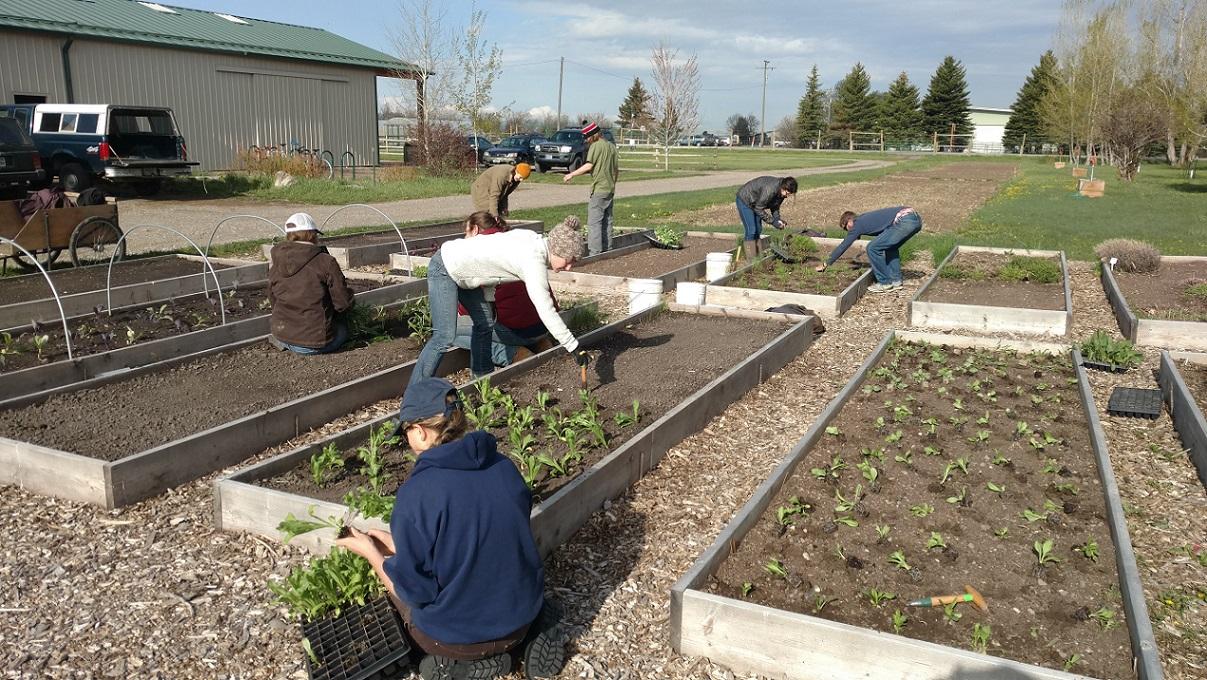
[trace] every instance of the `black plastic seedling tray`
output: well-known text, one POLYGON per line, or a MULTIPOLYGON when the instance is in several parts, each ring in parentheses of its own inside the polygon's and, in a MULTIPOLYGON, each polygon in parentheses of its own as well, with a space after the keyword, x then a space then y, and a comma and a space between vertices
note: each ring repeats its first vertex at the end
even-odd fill
POLYGON ((1156 419, 1162 412, 1163 404, 1161 391, 1156 389, 1145 389, 1121 387, 1116 387, 1109 398, 1108 407, 1108 413, 1113 416, 1134 417, 1156 419))
POLYGON ((407 669, 410 646, 404 633, 401 618, 386 596, 363 605, 346 609, 337 617, 326 617, 302 625, 303 635, 309 641, 313 655, 309 660, 309 675, 312 680, 391 680, 402 677, 407 669))
POLYGON ((1088 369, 1096 370, 1115 373, 1123 373, 1129 369, 1124 366, 1119 366, 1108 363, 1083 360, 1082 362, 1082 366, 1088 369))
POLYGON ((643 236, 650 241, 654 248, 672 250, 681 250, 685 247, 681 244, 668 244, 661 241, 649 233, 645 233, 643 236))

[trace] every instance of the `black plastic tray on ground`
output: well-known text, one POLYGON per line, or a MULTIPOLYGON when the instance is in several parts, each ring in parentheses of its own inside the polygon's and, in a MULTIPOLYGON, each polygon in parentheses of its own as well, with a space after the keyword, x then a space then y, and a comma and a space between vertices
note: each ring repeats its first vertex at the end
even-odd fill
POLYGON ((387 598, 383 596, 364 605, 345 608, 339 617, 327 617, 302 625, 303 636, 309 641, 314 656, 309 659, 309 675, 312 680, 391 680, 404 676, 409 666, 407 658, 410 648, 400 616, 387 598))
POLYGON ((1088 369, 1096 370, 1114 373, 1124 373, 1129 369, 1125 366, 1119 366, 1109 363, 1083 360, 1081 365, 1088 369))
POLYGON ((1108 413, 1113 416, 1135 417, 1155 419, 1161 414, 1163 406, 1161 390, 1120 387, 1116 387, 1109 398, 1108 407, 1108 413))

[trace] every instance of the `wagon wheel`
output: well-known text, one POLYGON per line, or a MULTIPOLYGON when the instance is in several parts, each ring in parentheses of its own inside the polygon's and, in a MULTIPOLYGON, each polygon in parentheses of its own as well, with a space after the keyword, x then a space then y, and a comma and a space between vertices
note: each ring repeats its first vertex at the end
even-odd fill
POLYGON ((118 245, 123 233, 112 221, 103 217, 94 216, 86 219, 79 224, 72 233, 70 240, 70 253, 73 264, 79 266, 109 261, 116 248, 116 255, 113 259, 120 260, 124 257, 127 243, 123 241, 118 245))
MULTIPOLYGON (((48 270, 61 254, 64 248, 58 248, 33 253, 38 263, 48 270)), ((11 258, 21 270, 27 272, 35 272, 39 269, 26 256, 18 251, 11 258)))

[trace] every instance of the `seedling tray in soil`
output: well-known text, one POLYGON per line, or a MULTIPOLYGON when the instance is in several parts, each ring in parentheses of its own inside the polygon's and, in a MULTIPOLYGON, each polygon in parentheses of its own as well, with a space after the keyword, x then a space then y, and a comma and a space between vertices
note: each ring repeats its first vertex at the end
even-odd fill
POLYGON ((1123 387, 1115 387, 1109 398, 1108 407, 1108 414, 1121 417, 1136 417, 1150 419, 1155 419, 1162 413, 1162 396, 1160 390, 1123 387))
POLYGON ((387 597, 383 596, 361 606, 346 607, 339 616, 328 616, 302 624, 303 636, 309 643, 315 657, 308 659, 308 672, 312 680, 368 680, 375 677, 384 680, 400 677, 406 667, 410 645, 404 632, 401 618, 387 597))
POLYGON ((1153 274, 1143 274, 1114 271, 1104 262, 1101 266, 1102 283, 1123 335, 1137 344, 1178 349, 1207 350, 1207 296, 1193 294, 1189 285, 1207 283, 1207 257, 1179 256, 1163 256, 1157 272, 1153 274))
POLYGON ((841 242, 837 239, 813 238, 819 251, 808 255, 793 253, 801 262, 794 264, 785 262, 768 251, 755 263, 747 265, 707 286, 705 296, 707 304, 726 305, 752 309, 766 309, 785 304, 796 304, 808 308, 821 316, 830 318, 842 316, 863 296, 873 279, 872 271, 864 265, 857 264, 855 259, 864 254, 865 243, 859 242, 854 243, 836 263, 824 272, 815 272, 815 267, 825 262, 833 248, 841 242))
POLYGON ((1061 251, 1021 250, 967 246, 956 246, 914 297, 909 306, 910 326, 995 332, 1001 331, 1065 335, 1071 323, 1071 298, 1065 254, 1061 251), (1041 258, 1059 266, 1059 282, 1042 283, 1031 280, 1009 280, 1011 271, 1007 266, 1012 258, 1041 258))
MULTIPOLYGON (((267 301, 265 281, 238 289, 232 302, 229 290, 224 296, 224 304, 228 305, 226 325, 220 325, 216 304, 199 295, 152 302, 149 306, 138 305, 115 311, 113 316, 91 314, 68 321, 73 330, 73 360, 67 360, 60 324, 42 324, 41 334, 49 336, 43 355, 58 361, 38 363, 32 332, 13 332, 13 342, 22 353, 8 357, 7 369, 0 383, 0 410, 39 400, 49 391, 60 392, 89 386, 119 373, 128 378, 135 371, 155 370, 167 363, 184 361, 198 354, 220 351, 223 346, 267 335, 270 330, 270 308, 261 308, 267 301), (132 343, 129 331, 135 331, 132 343)), ((426 293, 426 286, 421 283, 382 286, 376 279, 348 279, 362 305, 387 305, 426 293)))
MULTIPOLYGON (((114 308, 214 289, 214 280, 199 256, 176 255, 124 261, 114 264, 111 295, 106 295, 106 279, 108 263, 54 271, 51 275, 67 317, 91 313, 96 305, 106 306, 111 303, 114 308)), ((46 321, 60 319, 59 308, 49 287, 41 273, 0 279, 0 298, 6 303, 0 306, 0 328, 10 328, 29 324, 31 320, 46 321)), ((254 264, 233 260, 210 258, 222 288, 229 288, 232 283, 246 284, 267 279, 267 266, 262 263, 254 264)))
POLYGON ((1175 427, 1196 468, 1201 483, 1207 490, 1207 420, 1204 416, 1207 411, 1207 354, 1162 352, 1158 380, 1165 402, 1168 406, 1175 427))
MULTIPOLYGON (((36 492, 113 507, 133 502, 234 463, 313 427, 380 400, 396 398, 409 378, 420 346, 400 329, 398 338, 328 355, 304 356, 278 351, 262 339, 238 344, 230 351, 199 357, 163 370, 85 390, 54 395, 42 402, 7 411, 0 421, 0 482, 17 484, 36 492)), ((465 353, 449 353, 439 369, 446 373, 461 369, 465 353)))
POLYGON ((1113 373, 1124 373, 1128 370, 1127 366, 1118 365, 1102 362, 1083 360, 1081 365, 1087 369, 1113 373))
POLYGON ((1080 356, 1022 354, 967 345, 1009 346, 1003 341, 951 337, 961 348, 904 343, 890 333, 710 548, 672 589, 672 643, 681 654, 706 655, 741 672, 788 678, 949 678, 964 677, 1073 678, 1061 670, 1077 654, 1069 670, 1098 678, 1132 679, 1134 654, 1140 679, 1162 677, 1118 490, 1080 356), (906 607, 909 600, 963 592, 965 583, 981 591, 989 606, 987 614, 960 603, 949 621, 944 609, 906 607), (989 627, 987 654, 971 651, 975 624, 989 627), (1057 562, 1039 566, 1038 551, 1048 539, 1057 562), (895 635, 892 619, 898 609, 907 619, 895 635), (873 590, 893 595, 878 605, 872 603, 873 590), (1097 561, 1089 559, 1088 541, 1096 543, 1097 561), (965 459, 967 474, 955 461, 965 459))
MULTIPOLYGON (((811 341, 815 319, 735 310, 703 314, 666 313, 650 310, 584 336, 581 343, 596 357, 589 370, 590 395, 599 407, 608 440, 607 447, 592 444, 584 432, 583 460, 570 464, 566 476, 551 476, 547 467, 536 478, 533 526, 539 547, 545 555, 575 531, 603 502, 621 493, 661 460, 663 453, 805 349, 811 341), (633 399, 639 400, 640 422, 624 427, 615 421, 616 414, 631 411, 633 399)), ((340 502, 347 492, 369 485, 352 453, 367 441, 368 433, 392 419, 385 417, 274 458, 216 482, 217 522, 227 530, 247 530, 280 540, 277 526, 289 513, 305 518, 313 507, 318 517, 343 516, 347 510, 340 502), (343 470, 318 487, 310 476, 309 460, 330 444, 349 460, 343 470)), ((566 417, 581 409, 578 368, 564 350, 556 348, 494 374, 490 384, 512 398, 519 408, 533 406, 535 444, 530 453, 551 452, 556 459, 566 454, 566 446, 547 435, 536 400, 538 389, 551 395, 547 409, 559 408, 566 417)), ((389 452, 384 492, 391 494, 410 471, 401 449, 389 452)), ((315 549, 329 546, 333 532, 319 530, 294 541, 315 549)), ((515 450, 505 424, 492 426, 504 455, 515 450)), ((462 388, 476 406, 477 385, 462 388)))

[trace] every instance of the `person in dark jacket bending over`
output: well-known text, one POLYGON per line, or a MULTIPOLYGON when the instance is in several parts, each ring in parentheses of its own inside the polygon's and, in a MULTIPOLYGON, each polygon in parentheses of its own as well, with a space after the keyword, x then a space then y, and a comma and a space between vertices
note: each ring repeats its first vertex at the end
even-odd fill
POLYGON ((286 241, 273 245, 269 273, 269 297, 272 304, 270 341, 275 347, 304 355, 324 354, 338 350, 348 338, 348 327, 335 317, 353 307, 354 297, 337 262, 318 242, 319 231, 313 218, 308 213, 295 213, 286 222, 286 241))
POLYGON ((367 559, 403 618, 409 635, 426 654, 418 667, 422 678, 490 678, 510 672, 510 650, 520 646, 528 678, 550 677, 560 672, 564 653, 555 610, 544 604, 544 569, 530 526, 531 494, 511 459, 498 453, 495 437, 485 431, 471 431, 452 384, 440 378, 425 378, 407 387, 400 409, 398 429, 418 457, 411 475, 398 489, 388 532, 374 530, 364 533, 354 529, 336 544, 367 559))
POLYGON ((849 232, 841 244, 833 250, 826 263, 815 268, 820 272, 836 261, 861 236, 876 236, 866 247, 868 258, 877 282, 869 287, 869 292, 886 292, 899 289, 903 284, 899 252, 900 246, 922 229, 922 219, 913 207, 895 206, 876 210, 857 215, 850 211, 842 212, 838 226, 849 232))
POLYGON ((738 190, 736 201, 737 209, 744 228, 744 240, 743 247, 746 259, 753 261, 760 251, 759 243, 764 222, 777 229, 782 229, 788 225, 780 216, 780 207, 786 196, 797 193, 798 183, 794 177, 785 177, 761 176, 749 181, 738 190))

